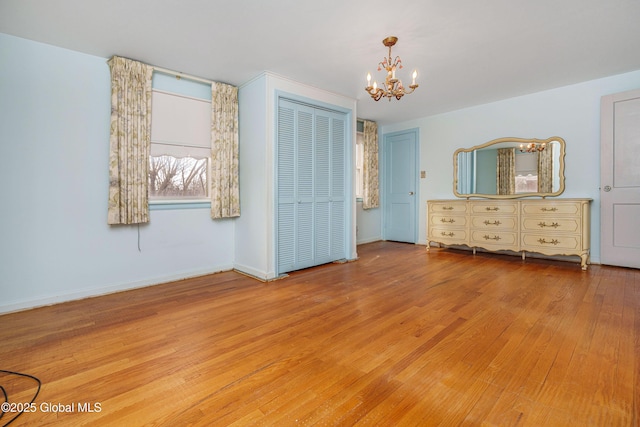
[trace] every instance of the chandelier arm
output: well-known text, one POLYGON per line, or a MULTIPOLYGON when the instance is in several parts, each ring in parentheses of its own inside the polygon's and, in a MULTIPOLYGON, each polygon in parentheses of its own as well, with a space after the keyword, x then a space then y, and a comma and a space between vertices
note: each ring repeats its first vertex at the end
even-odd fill
POLYGON ((404 92, 406 94, 410 94, 414 92, 414 90, 419 86, 417 85, 413 85, 409 86, 410 90, 406 90, 405 88, 404 92))

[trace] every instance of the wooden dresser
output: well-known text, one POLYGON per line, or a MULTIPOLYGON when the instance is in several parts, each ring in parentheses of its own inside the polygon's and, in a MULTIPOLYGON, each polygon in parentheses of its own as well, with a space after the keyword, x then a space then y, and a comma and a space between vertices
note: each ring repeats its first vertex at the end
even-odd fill
POLYGON ((431 242, 447 245, 466 245, 474 249, 479 248, 491 251, 506 250, 521 252, 524 260, 527 251, 548 255, 575 255, 581 257, 581 268, 586 271, 590 255, 590 199, 562 199, 474 200, 458 199, 456 200, 431 200, 427 202, 427 250, 429 250, 431 242))

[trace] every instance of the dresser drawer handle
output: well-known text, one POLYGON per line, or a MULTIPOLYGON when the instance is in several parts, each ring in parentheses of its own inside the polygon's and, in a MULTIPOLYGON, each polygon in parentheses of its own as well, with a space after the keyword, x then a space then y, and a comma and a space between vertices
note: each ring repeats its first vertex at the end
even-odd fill
POLYGON ((456 221, 452 218, 448 219, 443 218, 442 217, 440 221, 443 223, 450 223, 452 224, 456 221))
POLYGON ((498 220, 497 220, 493 222, 489 221, 490 220, 485 220, 484 223, 486 225, 493 225, 498 226, 502 223, 498 220))
POLYGON ((540 210, 543 212, 554 212, 558 210, 556 207, 549 208, 543 207, 540 210))
POLYGON ((451 206, 443 206, 442 209, 445 210, 452 210, 455 208, 451 206))
POLYGON ((499 211, 499 207, 486 207, 485 210, 488 211, 499 211))
POLYGON ((559 227, 559 224, 556 222, 554 222, 549 225, 548 225, 544 222, 540 222, 539 224, 538 222, 538 226, 542 228, 549 227, 551 227, 555 228, 559 227))
POLYGON ((550 241, 546 241, 546 239, 542 238, 538 240, 539 243, 544 244, 550 244, 557 245, 560 243, 557 239, 553 239, 550 241))
POLYGON ((441 232, 441 235, 444 237, 454 237, 455 234, 452 232, 441 232))
POLYGON ((489 235, 485 235, 484 238, 486 240, 494 240, 498 241, 501 240, 500 236, 495 235, 497 236, 490 237, 489 235))

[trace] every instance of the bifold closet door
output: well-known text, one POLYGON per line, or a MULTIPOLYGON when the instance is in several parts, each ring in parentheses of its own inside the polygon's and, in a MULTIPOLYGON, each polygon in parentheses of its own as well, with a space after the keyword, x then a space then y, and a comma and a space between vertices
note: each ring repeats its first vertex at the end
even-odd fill
POLYGON ((278 274, 346 258, 345 240, 345 179, 346 119, 342 114, 280 99, 278 117, 277 167, 277 240, 278 274))

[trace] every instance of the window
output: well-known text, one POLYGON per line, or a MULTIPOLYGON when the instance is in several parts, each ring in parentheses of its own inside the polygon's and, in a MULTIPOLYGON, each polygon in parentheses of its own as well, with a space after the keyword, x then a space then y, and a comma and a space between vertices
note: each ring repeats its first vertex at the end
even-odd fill
POLYGON ((154 74, 152 104, 151 146, 149 162, 149 198, 151 203, 156 203, 169 201, 174 203, 200 201, 209 201, 211 150, 211 87, 197 82, 180 80, 161 74, 154 74))
POLYGON ((363 195, 363 183, 364 175, 363 171, 364 155, 364 123, 361 121, 357 121, 356 148, 356 199, 362 199, 363 195))
POLYGON ((515 152, 515 173, 516 175, 515 192, 519 193, 538 192, 538 169, 537 165, 538 159, 538 153, 521 153, 515 152))

